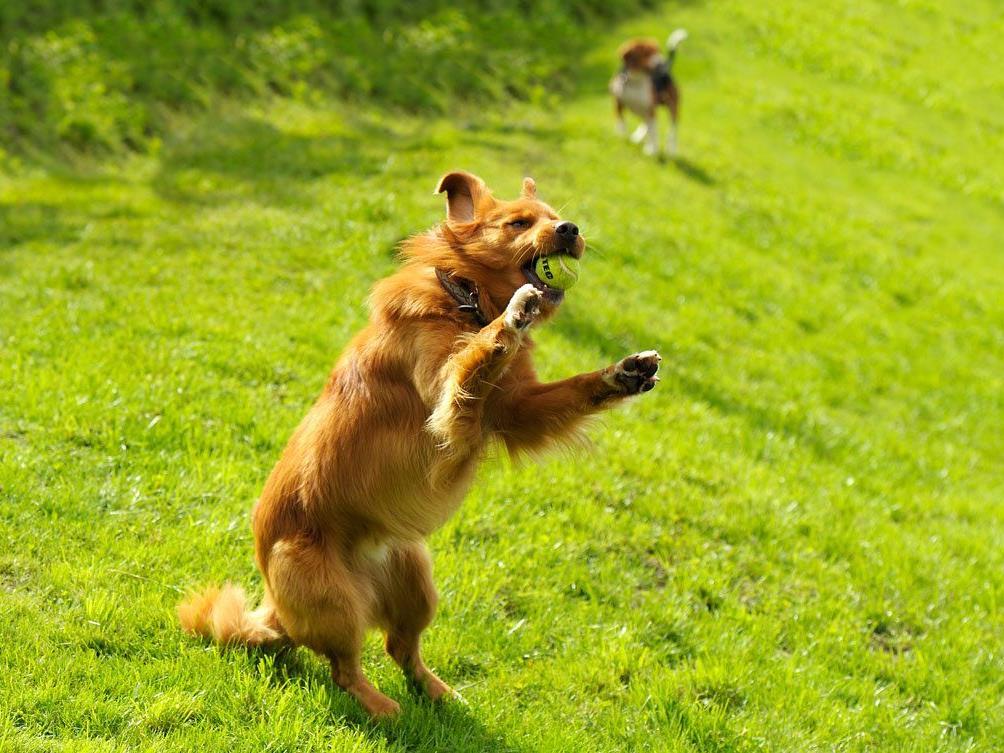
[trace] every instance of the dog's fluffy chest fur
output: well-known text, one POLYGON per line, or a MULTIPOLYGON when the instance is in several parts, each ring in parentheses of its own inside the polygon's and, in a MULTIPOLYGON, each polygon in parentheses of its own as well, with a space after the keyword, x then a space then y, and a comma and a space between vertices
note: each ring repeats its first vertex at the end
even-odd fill
MULTIPOLYGON (((468 336, 451 322, 432 320, 416 322, 409 320, 368 328, 349 346, 334 369, 325 390, 296 430, 269 486, 299 487, 297 506, 324 531, 345 533, 378 542, 387 539, 412 540, 423 538, 443 524, 458 507, 473 480, 477 463, 498 428, 492 420, 496 401, 486 398, 478 431, 466 434, 464 442, 446 447, 443 438, 429 429, 430 416, 450 388, 447 366, 454 355, 466 344, 468 336)), ((500 375, 491 391, 501 394, 509 390, 511 381, 523 368, 500 375)), ((266 496, 283 496, 267 489, 266 496)))
POLYGON ((654 102, 654 95, 651 77, 647 73, 632 70, 618 77, 618 84, 614 85, 620 90, 614 92, 625 107, 640 116, 645 117, 650 113, 654 102))

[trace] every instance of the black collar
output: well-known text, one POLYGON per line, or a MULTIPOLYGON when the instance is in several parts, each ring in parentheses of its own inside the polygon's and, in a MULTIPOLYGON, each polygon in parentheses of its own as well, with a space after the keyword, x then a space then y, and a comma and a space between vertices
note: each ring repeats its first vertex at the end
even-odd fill
POLYGON ((488 321, 479 305, 479 292, 475 283, 469 280, 458 277, 453 277, 448 273, 436 267, 436 274, 442 286, 458 304, 458 311, 471 315, 480 327, 486 326, 488 321))

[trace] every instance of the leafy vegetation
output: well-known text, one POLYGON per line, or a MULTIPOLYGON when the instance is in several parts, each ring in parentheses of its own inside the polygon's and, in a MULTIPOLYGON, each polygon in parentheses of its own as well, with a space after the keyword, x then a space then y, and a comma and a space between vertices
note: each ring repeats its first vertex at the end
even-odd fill
POLYGON ((232 0, 161 0, 152 3, 139 0, 50 0, 39 3, 11 3, 0 6, 0 42, 7 50, 0 67, 0 122, 7 126, 2 138, 18 148, 70 147, 79 151, 157 150, 177 111, 203 111, 222 95, 250 97, 277 95, 315 103, 335 96, 357 100, 362 98, 409 110, 446 112, 462 101, 510 98, 544 103, 549 86, 569 87, 579 57, 596 38, 595 25, 643 5, 639 0, 525 3, 362 0, 337 2, 315 0, 243 2, 232 0))
MULTIPOLYGON (((545 90, 557 75, 567 96, 510 101, 501 82, 479 90, 479 106, 455 104, 450 84, 429 82, 438 113, 362 64, 356 90, 316 73, 291 73, 287 89, 184 77, 204 99, 178 97, 122 65, 147 91, 105 85, 89 117, 117 124, 81 149, 44 118, 2 114, 9 142, 0 190, 0 750, 716 751, 996 751, 1004 748, 1004 548, 1004 256, 1004 83, 997 4, 858 1, 835 4, 719 2, 670 6, 566 35, 571 50, 531 17, 513 50, 531 50, 544 67, 521 80, 545 90), (413 697, 373 637, 364 664, 379 687, 405 703, 400 721, 374 725, 329 681, 324 664, 304 650, 281 656, 220 650, 181 635, 171 611, 186 587, 229 579, 257 589, 247 512, 286 439, 321 386, 339 349, 364 322, 368 287, 394 267, 394 244, 442 217, 442 199, 430 195, 440 173, 459 166, 479 173, 503 196, 515 195, 523 174, 591 240, 580 280, 557 319, 538 332, 538 365, 554 379, 654 346, 665 356, 660 388, 594 426, 592 451, 521 468, 492 460, 459 513, 431 541, 443 603, 426 640, 427 659, 469 702, 436 709, 413 697), (683 88, 682 160, 657 164, 614 137, 605 86, 619 41, 631 33, 661 36, 677 25, 691 30, 676 69, 683 88), (138 149, 123 149, 130 107, 164 119, 147 134, 140 118, 138 149)), ((3 18, 6 44, 22 51, 89 27, 102 51, 108 19, 136 33, 133 56, 98 52, 98 69, 113 61, 196 58, 235 32, 251 40, 293 27, 276 4, 211 22, 174 2, 152 15, 111 1, 100 6, 52 4, 48 15, 3 18), (150 30, 186 18, 177 36, 150 30)), ((462 4, 476 58, 465 75, 525 74, 493 54, 506 45, 462 4)), ((445 12, 425 5, 394 21, 393 6, 360 5, 359 29, 418 27, 445 12)), ((303 6, 299 24, 325 29, 328 10, 303 6)), ((232 75, 254 77, 253 59, 236 57, 232 75)), ((73 77, 44 52, 39 65, 73 77)))

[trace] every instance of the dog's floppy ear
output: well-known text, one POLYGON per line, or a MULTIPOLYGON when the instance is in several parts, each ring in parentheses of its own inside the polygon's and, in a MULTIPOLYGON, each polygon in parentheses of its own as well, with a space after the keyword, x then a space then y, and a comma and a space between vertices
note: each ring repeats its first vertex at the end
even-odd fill
POLYGON ((536 199, 536 184, 532 177, 524 177, 522 185, 522 197, 528 199, 536 199))
POLYGON ((439 182, 436 193, 447 192, 447 216, 450 221, 461 222, 469 222, 473 220, 475 215, 475 208, 486 188, 485 183, 475 175, 464 171, 456 171, 444 175, 439 182))

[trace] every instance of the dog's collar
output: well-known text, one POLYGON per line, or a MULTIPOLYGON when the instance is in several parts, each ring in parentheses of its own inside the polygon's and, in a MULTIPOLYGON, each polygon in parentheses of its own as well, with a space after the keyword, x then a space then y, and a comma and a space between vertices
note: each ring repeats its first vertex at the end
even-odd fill
POLYGON ((458 311, 471 315, 480 327, 486 326, 488 321, 479 305, 479 292, 476 284, 472 281, 458 277, 453 277, 448 273, 436 267, 436 275, 443 288, 458 303, 458 311))

